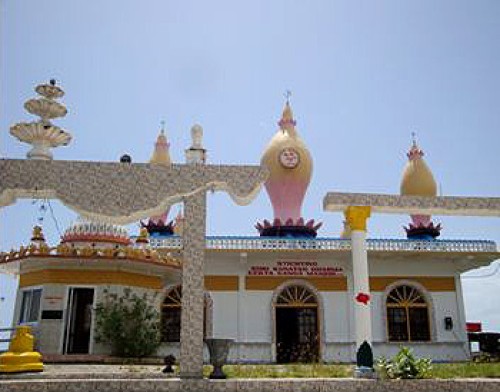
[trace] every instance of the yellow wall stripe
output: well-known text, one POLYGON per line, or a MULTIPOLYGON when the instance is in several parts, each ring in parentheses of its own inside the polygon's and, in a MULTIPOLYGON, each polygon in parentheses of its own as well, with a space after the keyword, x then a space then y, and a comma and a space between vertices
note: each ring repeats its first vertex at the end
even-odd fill
POLYGON ((394 276, 386 276, 382 277, 370 277, 370 289, 373 291, 385 291, 386 287, 392 284, 397 281, 404 280, 412 281, 420 283, 425 288, 430 291, 455 291, 455 281, 454 277, 432 277, 412 276, 408 277, 394 276))
POLYGON ((205 278, 205 289, 208 291, 238 291, 239 285, 238 276, 222 275, 206 275, 205 278))
MULTIPOLYGON (((24 273, 20 275, 20 287, 32 286, 51 283, 56 284, 110 284, 141 287, 156 289, 163 289, 163 283, 161 277, 121 271, 96 270, 48 269, 39 271, 24 273)), ((245 276, 245 290, 274 290, 279 286, 287 281, 297 279, 305 280, 314 286, 320 291, 347 291, 347 277, 284 276, 245 276)), ((386 287, 400 280, 416 281, 430 291, 456 291, 454 277, 390 276, 370 277, 370 290, 375 291, 385 291, 386 287)), ((206 275, 205 280, 205 289, 209 291, 239 291, 238 276, 228 275, 206 275)))
POLYGON ((274 290, 282 284, 288 281, 296 279, 304 280, 315 286, 318 291, 347 291, 347 281, 346 277, 326 277, 304 276, 246 276, 246 290, 274 290))
POLYGON ((120 271, 97 270, 50 269, 31 272, 20 274, 20 287, 32 286, 51 283, 56 284, 110 284, 141 287, 156 289, 161 289, 163 285, 162 279, 157 276, 152 276, 135 273, 120 271))

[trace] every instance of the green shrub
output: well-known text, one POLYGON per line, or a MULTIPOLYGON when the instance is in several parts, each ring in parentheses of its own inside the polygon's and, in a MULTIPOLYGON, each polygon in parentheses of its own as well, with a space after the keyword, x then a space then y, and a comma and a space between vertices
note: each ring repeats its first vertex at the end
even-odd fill
POLYGON ((389 360, 385 358, 380 358, 377 362, 377 369, 383 378, 396 379, 416 379, 428 377, 432 368, 430 359, 423 358, 417 359, 410 348, 406 347, 402 347, 395 357, 389 360))
POLYGON ((129 289, 124 289, 124 295, 120 297, 116 294, 110 294, 108 290, 104 290, 104 300, 96 305, 96 341, 109 344, 113 355, 124 357, 143 357, 153 354, 161 343, 160 334, 160 316, 158 310, 151 305, 147 293, 141 297, 134 293, 129 289))

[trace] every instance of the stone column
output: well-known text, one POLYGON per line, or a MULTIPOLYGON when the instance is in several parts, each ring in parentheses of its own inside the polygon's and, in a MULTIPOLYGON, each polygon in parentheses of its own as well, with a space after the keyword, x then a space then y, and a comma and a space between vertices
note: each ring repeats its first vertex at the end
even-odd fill
POLYGON ((204 268, 206 221, 206 193, 204 189, 199 192, 186 198, 184 202, 184 208, 185 218, 183 234, 183 255, 181 333, 180 352, 180 378, 203 378, 203 358, 204 284, 204 268))
POLYGON ((366 223, 367 219, 370 215, 371 207, 366 207, 350 206, 345 211, 345 216, 351 230, 352 266, 354 297, 354 314, 356 347, 356 351, 365 340, 371 345, 372 338, 371 321, 369 275, 366 242, 366 223))

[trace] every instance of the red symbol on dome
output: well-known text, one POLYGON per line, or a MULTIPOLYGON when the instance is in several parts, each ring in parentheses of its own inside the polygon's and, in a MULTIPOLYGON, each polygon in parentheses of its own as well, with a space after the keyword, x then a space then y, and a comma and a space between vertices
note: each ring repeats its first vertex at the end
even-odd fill
POLYGON ((356 301, 365 305, 367 305, 370 300, 370 295, 365 293, 359 292, 355 298, 356 301))

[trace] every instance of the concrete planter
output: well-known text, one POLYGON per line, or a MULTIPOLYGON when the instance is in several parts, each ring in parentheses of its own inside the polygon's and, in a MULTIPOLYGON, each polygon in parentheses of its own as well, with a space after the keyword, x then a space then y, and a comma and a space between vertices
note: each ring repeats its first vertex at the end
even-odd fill
POLYGON ((214 369, 210 375, 210 379, 225 379, 226 377, 225 373, 222 370, 222 366, 226 364, 229 352, 230 345, 233 341, 233 339, 223 339, 209 338, 204 340, 209 350, 210 358, 210 363, 213 365, 214 369))

